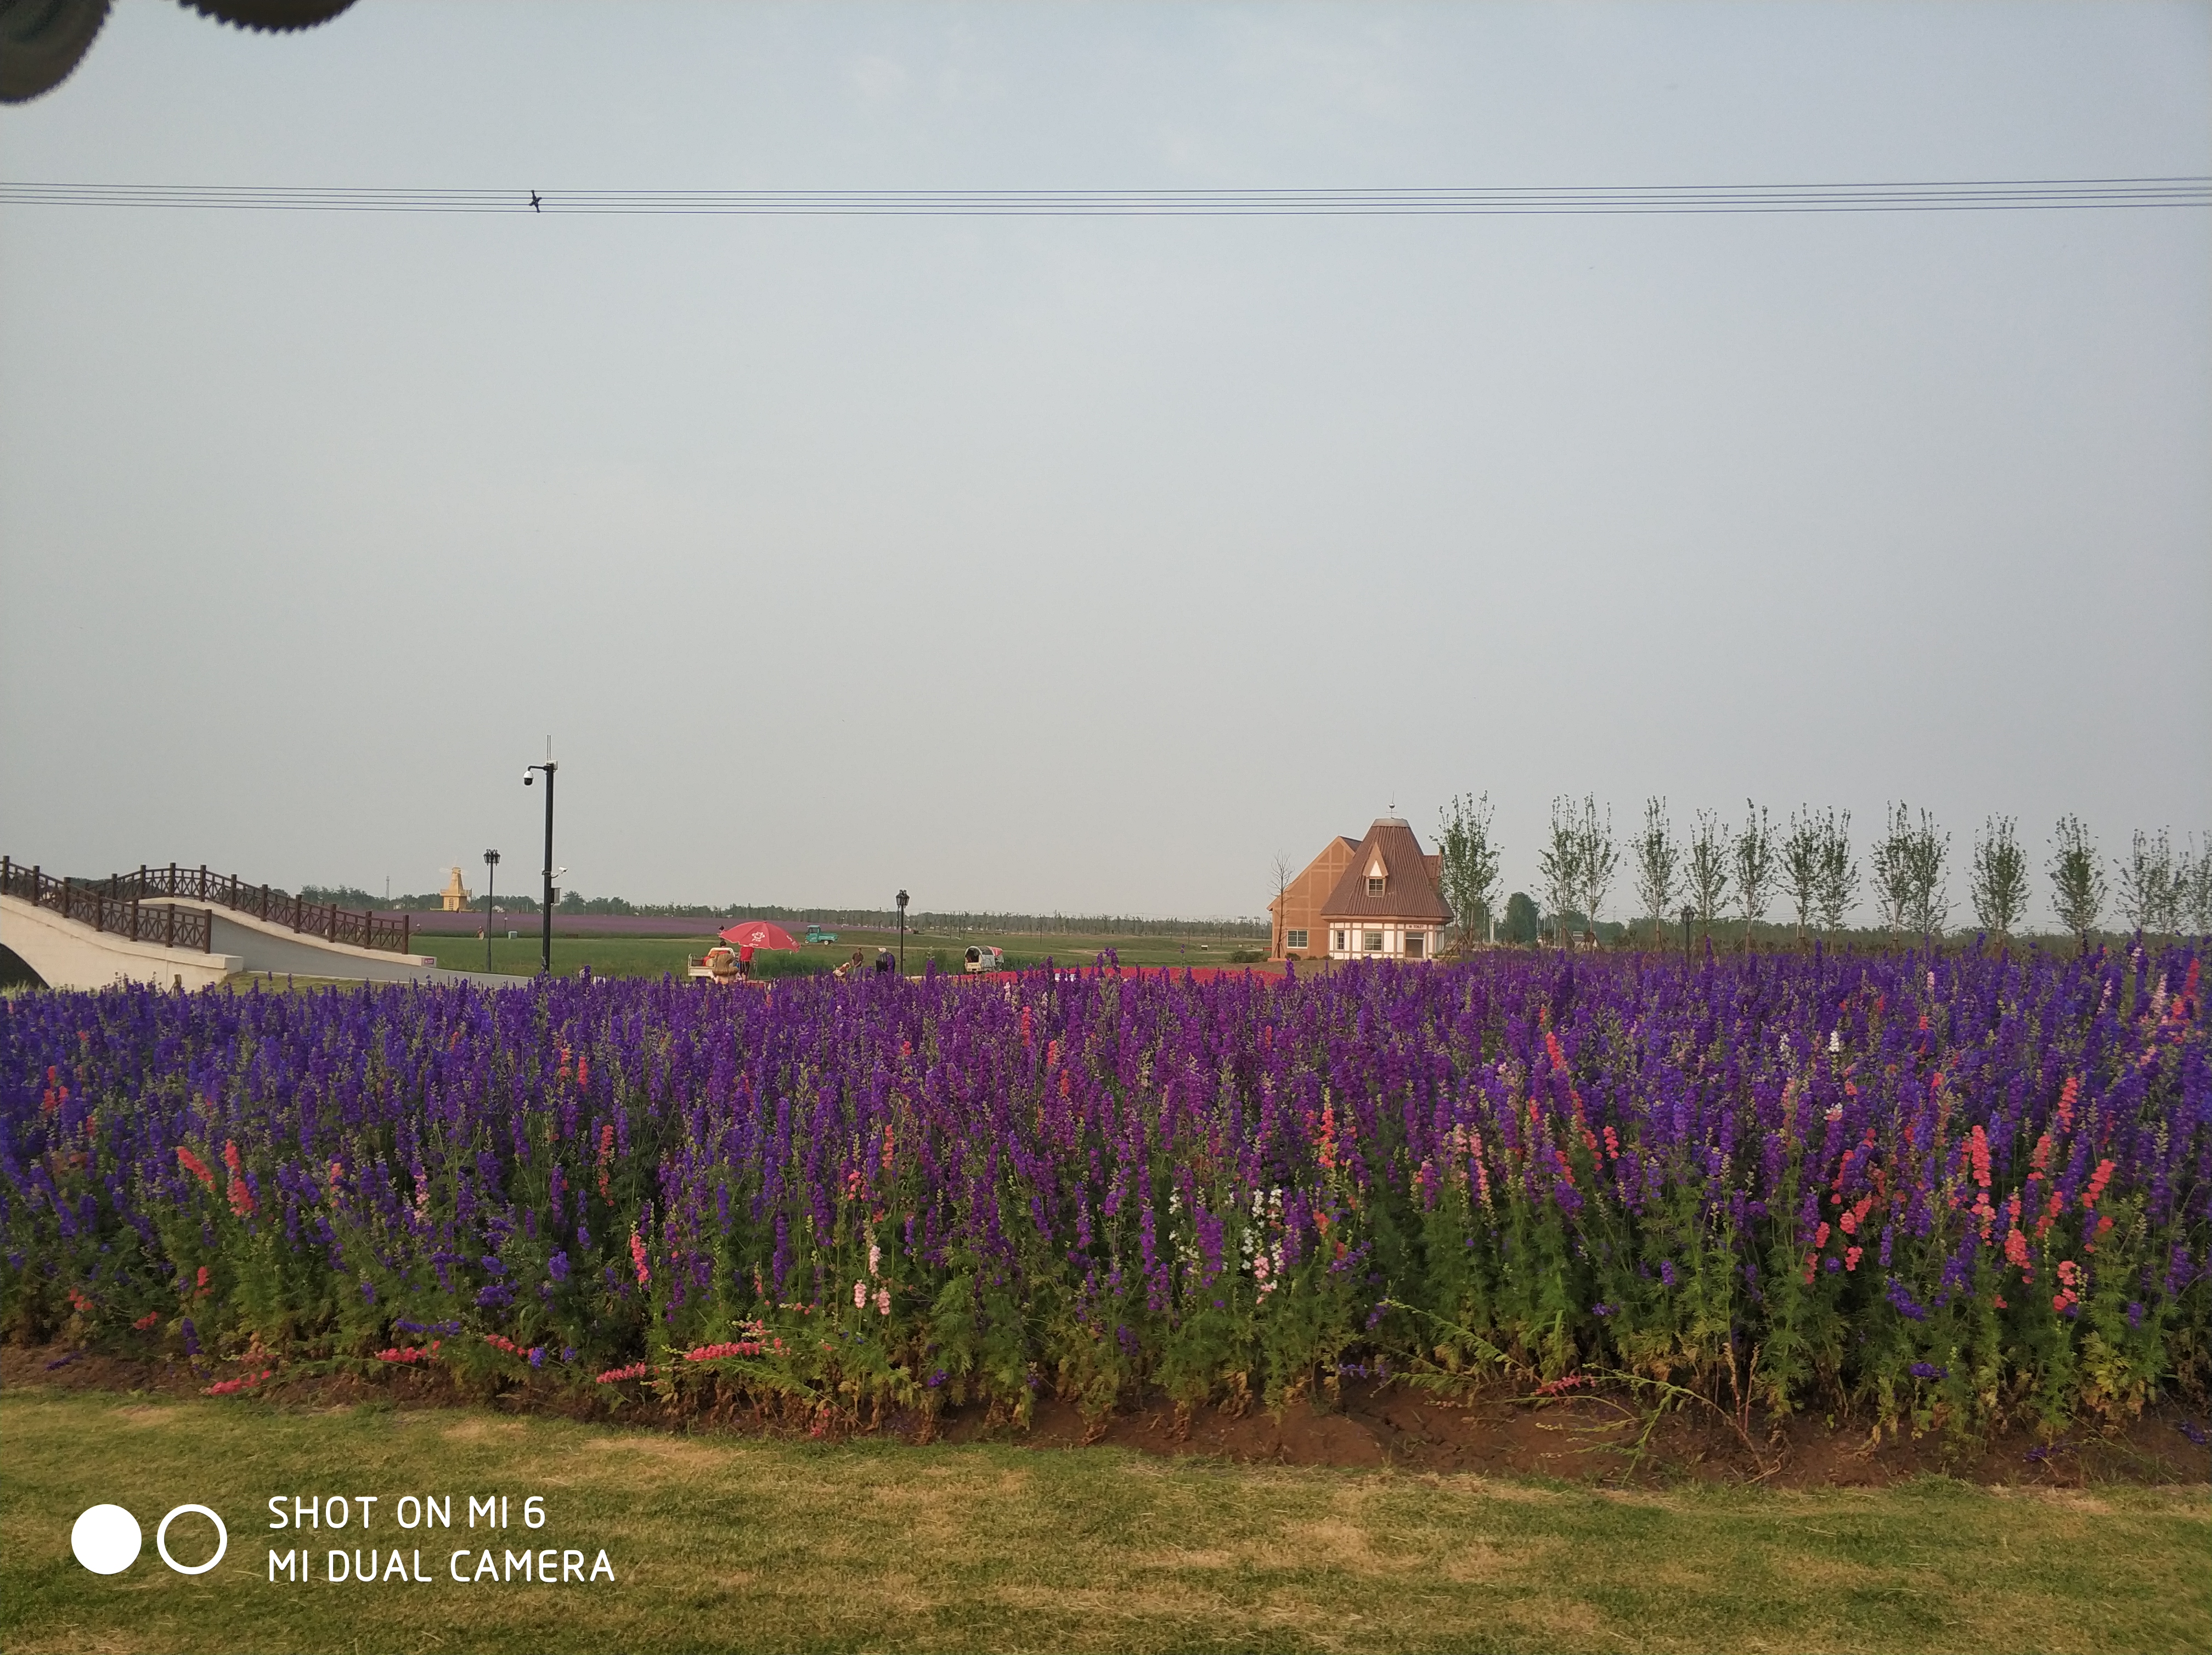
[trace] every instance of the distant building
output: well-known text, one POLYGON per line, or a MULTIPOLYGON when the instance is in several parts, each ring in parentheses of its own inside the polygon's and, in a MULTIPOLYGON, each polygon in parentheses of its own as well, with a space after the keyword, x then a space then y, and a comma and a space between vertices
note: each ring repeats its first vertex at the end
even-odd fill
POLYGON ((1334 838, 1273 903, 1273 958, 1431 958, 1441 948, 1453 914, 1439 893, 1440 858, 1425 853, 1406 820, 1388 816, 1375 821, 1363 839, 1334 838))
POLYGON ((448 881, 441 894, 443 911, 450 912, 459 911, 470 906, 472 902, 472 893, 464 885, 461 868, 454 866, 450 870, 448 881))

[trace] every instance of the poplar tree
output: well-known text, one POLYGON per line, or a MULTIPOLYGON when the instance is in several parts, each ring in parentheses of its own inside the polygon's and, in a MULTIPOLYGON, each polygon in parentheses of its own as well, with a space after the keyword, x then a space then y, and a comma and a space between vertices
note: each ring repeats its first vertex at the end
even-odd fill
POLYGON ((1682 848, 1674 838, 1662 796, 1647 799, 1644 827, 1633 847, 1638 895, 1641 904, 1654 917, 1656 947, 1666 946, 1665 928, 1674 899, 1681 885, 1682 848))
POLYGON ((1833 812, 1820 826, 1818 872, 1818 902, 1824 931, 1832 934, 1841 926, 1845 915, 1856 901, 1861 870, 1850 846, 1850 812, 1833 812))
POLYGON ((1441 812, 1438 838, 1443 897, 1457 918, 1463 950, 1486 924, 1498 882, 1502 853, 1492 837, 1492 810, 1486 793, 1479 798, 1457 797, 1441 812))
POLYGON ((2138 830, 2133 834, 2130 858, 2124 862, 2116 862, 2119 904, 2136 930, 2153 936, 2173 932, 2179 903, 2169 831, 2162 828, 2154 836, 2138 830))
POLYGON ((1923 808, 1917 827, 1907 806, 1899 801, 1889 815, 1887 831, 1873 848, 1874 877, 1884 920, 1895 940, 1908 927, 1919 932, 1924 940, 1941 933, 1949 913, 1945 877, 1949 838, 1936 831, 1931 814, 1923 808))
POLYGON ((1565 914, 1582 892, 1583 875, 1580 863, 1582 840, 1572 800, 1556 796, 1553 803, 1548 841, 1538 856, 1539 869, 1544 882, 1546 897, 1553 911, 1556 938, 1563 951, 1568 946, 1565 914))
MULTIPOLYGON (((1798 942, 1802 949, 1820 906, 1824 844, 1824 818, 1803 806, 1790 816, 1789 829, 1780 845, 1781 884, 1796 909, 1798 942)), ((1826 822, 1832 823, 1833 811, 1826 813, 1826 822)))
POLYGON ((2079 938, 2081 949, 2086 954, 2089 934, 2098 927, 2106 894, 2106 886, 2094 841, 2084 822, 2071 814, 2059 818, 2053 832, 2053 855, 2046 868, 2052 883, 2055 909, 2061 923, 2079 938))
POLYGON ((1738 905, 1746 921, 1745 951, 1753 949, 1753 927, 1763 916, 1774 892, 1776 871, 1773 839, 1768 812, 1747 800, 1747 822, 1733 844, 1733 873, 1737 890, 1738 905))
POLYGON ((1972 874, 1972 895, 1978 922, 1984 930, 1996 934, 2002 942, 2008 941, 2011 931, 2025 911, 2028 885, 2026 857, 2016 839, 2016 818, 2004 816, 1990 817, 1976 841, 1972 874))
POLYGON ((2207 832, 2202 848, 2183 863, 2178 883, 2181 891, 2181 912, 2194 934, 2201 937, 2212 934, 2212 832, 2207 832))
POLYGON ((1725 825, 1711 812, 1697 812, 1693 833, 1689 844, 1686 873, 1688 893, 1701 927, 1707 934, 1726 897, 1729 885, 1729 844, 1725 825))
POLYGON ((1601 821, 1593 796, 1585 796, 1576 827, 1578 890, 1592 940, 1595 941, 1600 911, 1620 865, 1620 854, 1613 833, 1609 806, 1601 821))

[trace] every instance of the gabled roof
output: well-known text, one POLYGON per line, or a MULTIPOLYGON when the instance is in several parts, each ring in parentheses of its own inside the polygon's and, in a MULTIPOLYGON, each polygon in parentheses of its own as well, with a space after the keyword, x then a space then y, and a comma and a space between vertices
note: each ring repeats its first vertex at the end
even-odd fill
POLYGON ((1346 836, 1338 836, 1322 850, 1277 897, 1269 901, 1267 907, 1271 914, 1334 855, 1350 856, 1357 854, 1361 843, 1346 836))
POLYGON ((1435 881, 1438 861, 1424 854, 1408 824, 1401 818, 1377 818, 1357 847, 1352 861, 1321 910, 1324 921, 1398 920, 1440 924, 1449 924, 1455 916, 1437 891, 1435 881), (1385 895, 1370 897, 1365 886, 1369 867, 1378 856, 1389 873, 1385 895))

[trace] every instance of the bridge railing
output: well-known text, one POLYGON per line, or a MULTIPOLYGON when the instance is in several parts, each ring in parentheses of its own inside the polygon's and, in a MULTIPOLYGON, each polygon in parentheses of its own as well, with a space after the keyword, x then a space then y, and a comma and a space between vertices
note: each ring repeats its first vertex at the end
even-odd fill
POLYGON ((167 904, 147 905, 134 897, 117 894, 100 885, 45 874, 39 866, 26 867, 0 855, 0 887, 6 894, 101 931, 137 941, 204 952, 212 952, 212 913, 167 904))
MULTIPOLYGON (((411 916, 391 916, 311 902, 267 885, 253 885, 230 875, 213 873, 206 867, 143 866, 137 872, 112 875, 106 882, 59 880, 0 857, 0 879, 27 879, 31 885, 97 894, 104 914, 144 908, 146 924, 160 926, 159 916, 180 900, 210 903, 333 943, 403 953, 410 952, 411 916)), ((58 896, 39 905, 58 909, 59 902, 74 902, 87 913, 94 910, 89 897, 58 896)), ((210 949, 205 940, 197 944, 178 944, 210 949)), ((118 930, 119 923, 100 925, 101 929, 118 930)), ((9 894, 22 895, 11 882, 9 894)), ((210 930, 203 916, 203 936, 210 930)))

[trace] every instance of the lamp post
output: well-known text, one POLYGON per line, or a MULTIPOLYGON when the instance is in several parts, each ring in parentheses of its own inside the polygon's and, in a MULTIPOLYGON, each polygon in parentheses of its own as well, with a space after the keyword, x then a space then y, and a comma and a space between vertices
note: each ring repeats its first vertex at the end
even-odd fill
POLYGON ((898 946, 900 974, 904 977, 904 939, 906 925, 906 914, 909 900, 908 892, 902 888, 896 894, 896 902, 898 913, 898 946))
POLYGON ((536 772, 542 771, 546 782, 544 842, 544 894, 542 917, 542 970, 550 976, 555 895, 553 852, 554 816, 554 782, 557 765, 550 758, 541 764, 526 765, 523 785, 533 785, 536 772))
POLYGON ((483 855, 487 867, 487 883, 485 919, 486 961, 484 969, 488 974, 493 970, 492 942, 495 910, 494 900, 496 867, 501 859, 500 852, 495 849, 487 849, 483 855))
POLYGON ((1689 966, 1691 959, 1691 927, 1695 916, 1695 909, 1686 904, 1681 910, 1680 916, 1683 931, 1686 970, 1689 966))

